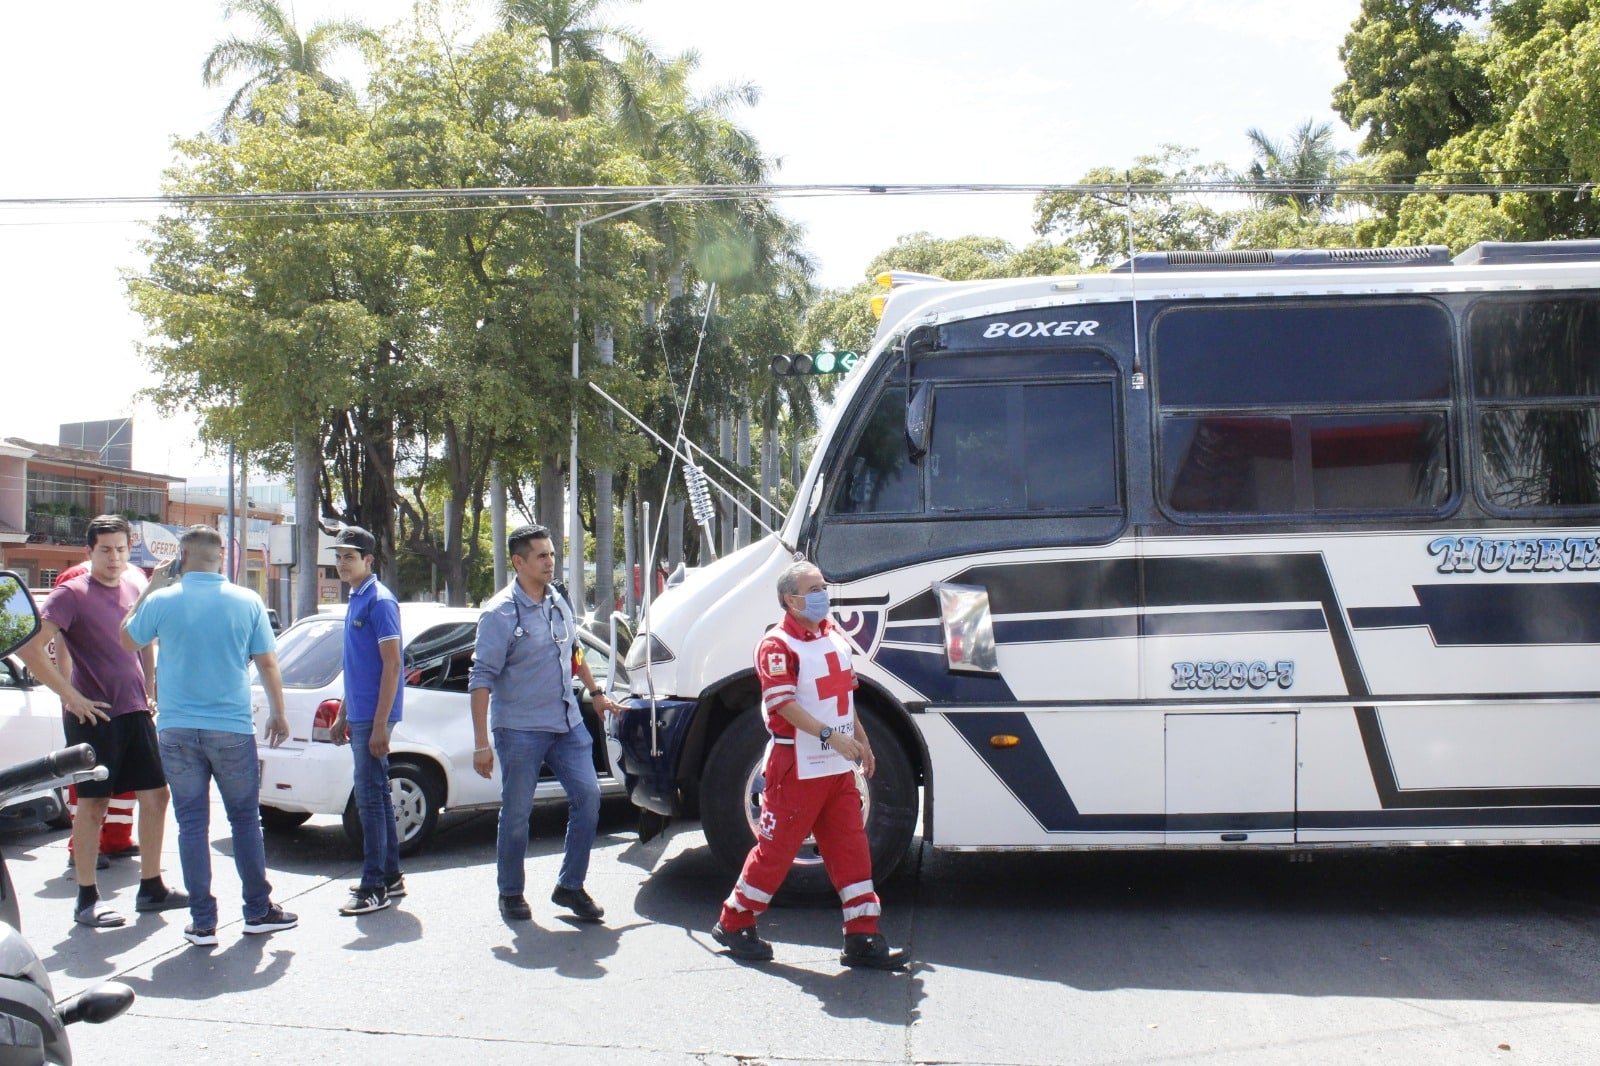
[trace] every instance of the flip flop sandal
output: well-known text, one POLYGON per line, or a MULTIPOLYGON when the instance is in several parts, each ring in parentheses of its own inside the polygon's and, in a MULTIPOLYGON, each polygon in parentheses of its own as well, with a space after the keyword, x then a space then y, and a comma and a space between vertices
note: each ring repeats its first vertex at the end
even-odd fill
POLYGON ((126 919, 116 911, 96 904, 78 911, 75 916, 76 923, 93 928, 113 928, 120 927, 126 924, 126 919))
POLYGON ((156 912, 179 909, 188 907, 190 902, 188 895, 181 890, 173 888, 167 888, 161 897, 155 897, 140 895, 136 897, 135 908, 137 912, 156 912))

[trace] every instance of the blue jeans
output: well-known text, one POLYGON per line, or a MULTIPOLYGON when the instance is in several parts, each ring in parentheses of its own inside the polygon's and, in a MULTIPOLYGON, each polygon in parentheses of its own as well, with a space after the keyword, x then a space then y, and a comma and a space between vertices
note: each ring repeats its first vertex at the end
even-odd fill
POLYGON ((354 795, 363 835, 363 864, 360 884, 367 888, 385 887, 399 875, 399 843, 388 772, 388 757, 373 758, 368 747, 374 725, 370 720, 348 722, 354 770, 354 795))
POLYGON ((178 826, 179 857, 195 930, 215 929, 219 913, 212 889, 209 823, 211 780, 215 780, 231 827, 233 859, 242 884, 245 920, 263 917, 269 910, 271 885, 267 882, 263 835, 259 812, 260 770, 254 734, 169 727, 159 731, 160 752, 178 826))
POLYGON ((598 822, 600 791, 593 759, 593 740, 587 729, 581 725, 562 733, 494 728, 493 738, 502 778, 502 798, 497 837, 497 876, 500 895, 521 895, 525 886, 525 859, 533 801, 542 763, 548 764, 565 791, 569 805, 564 857, 558 876, 559 887, 583 888, 598 822))

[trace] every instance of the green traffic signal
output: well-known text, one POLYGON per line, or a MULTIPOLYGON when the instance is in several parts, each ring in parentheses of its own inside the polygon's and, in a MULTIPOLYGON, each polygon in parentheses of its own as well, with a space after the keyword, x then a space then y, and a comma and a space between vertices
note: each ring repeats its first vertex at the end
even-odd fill
POLYGON ((774 376, 796 376, 841 374, 849 372, 860 359, 859 353, 847 350, 829 350, 813 353, 779 354, 771 359, 771 368, 774 376))

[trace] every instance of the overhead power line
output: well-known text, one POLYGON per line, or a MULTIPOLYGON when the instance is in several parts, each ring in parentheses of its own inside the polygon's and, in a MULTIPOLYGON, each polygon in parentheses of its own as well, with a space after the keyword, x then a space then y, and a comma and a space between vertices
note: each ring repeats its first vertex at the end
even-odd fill
POLYGON ((1341 178, 1327 181, 1220 179, 1137 182, 1127 180, 1080 183, 852 183, 782 184, 772 183, 610 186, 537 186, 412 189, 339 189, 127 196, 46 197, 0 197, 0 208, 181 207, 248 205, 398 204, 446 210, 467 202, 550 208, 598 208, 664 197, 673 202, 785 199, 840 196, 1015 195, 1068 194, 1099 195, 1260 195, 1316 193, 1357 196, 1552 193, 1586 194, 1594 188, 1593 182, 1540 180, 1484 181, 1480 172, 1467 181, 1421 176, 1415 181, 1341 178))

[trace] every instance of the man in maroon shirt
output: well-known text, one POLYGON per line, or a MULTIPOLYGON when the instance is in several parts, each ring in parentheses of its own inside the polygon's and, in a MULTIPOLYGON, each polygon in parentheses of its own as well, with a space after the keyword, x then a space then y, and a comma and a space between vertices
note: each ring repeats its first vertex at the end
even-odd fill
MULTIPOLYGON (((121 792, 110 798, 99 839, 100 856, 97 869, 108 869, 110 856, 136 856, 140 850, 133 837, 135 814, 135 795, 131 792, 121 792)), ((63 639, 53 643, 53 660, 61 674, 69 679, 72 674, 70 655, 63 639)), ((148 647, 140 650, 141 665, 150 688, 151 700, 155 700, 153 682, 155 677, 153 648, 148 647)), ((58 587, 89 572, 89 562, 85 560, 59 573, 51 587, 58 587)), ((141 591, 146 583, 145 574, 136 566, 130 565, 125 572, 124 580, 131 580, 141 591)), ((68 814, 75 819, 77 808, 77 790, 75 785, 68 788, 68 814)), ((73 874, 75 867, 69 839, 68 874, 73 874)))
POLYGON ((89 522, 87 537, 89 572, 56 588, 41 607, 41 630, 19 653, 32 672, 61 698, 66 744, 90 743, 109 774, 108 780, 81 785, 72 839, 78 894, 74 920, 95 929, 125 925, 124 916, 100 904, 96 880, 99 835, 111 795, 130 790, 138 796, 141 875, 135 910, 158 911, 188 906, 187 895, 164 885, 159 864, 168 798, 143 667, 137 653, 122 647, 120 625, 139 595, 136 585, 122 579, 129 565, 130 531, 125 518, 104 514, 89 522), (60 634, 73 661, 70 681, 57 670, 45 648, 60 634))

